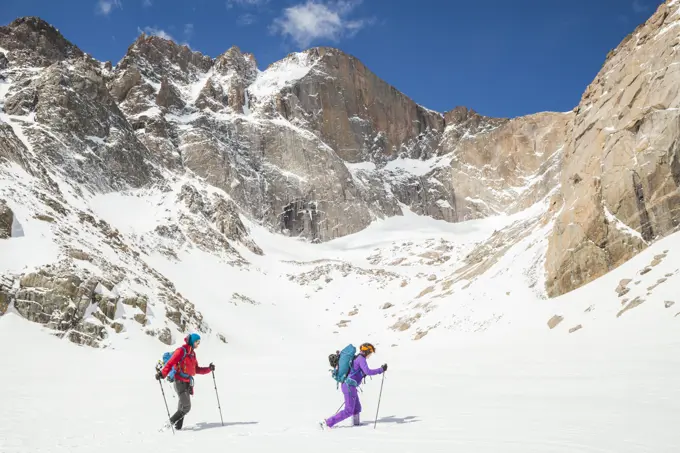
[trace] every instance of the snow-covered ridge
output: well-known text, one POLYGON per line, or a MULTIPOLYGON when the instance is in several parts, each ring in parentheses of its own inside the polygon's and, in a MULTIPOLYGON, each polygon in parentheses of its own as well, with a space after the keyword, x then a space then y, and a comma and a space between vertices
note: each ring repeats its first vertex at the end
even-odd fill
POLYGON ((298 52, 289 55, 285 58, 272 64, 263 71, 258 71, 257 77, 253 83, 248 87, 248 91, 257 98, 261 99, 275 94, 308 74, 318 61, 308 52, 298 52))

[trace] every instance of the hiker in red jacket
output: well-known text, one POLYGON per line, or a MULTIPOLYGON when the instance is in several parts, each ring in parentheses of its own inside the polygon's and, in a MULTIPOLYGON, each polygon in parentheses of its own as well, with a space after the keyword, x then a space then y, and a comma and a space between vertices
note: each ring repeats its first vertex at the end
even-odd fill
POLYGON ((215 367, 212 362, 208 367, 199 367, 196 357, 195 350, 200 344, 200 337, 197 333, 192 333, 185 338, 185 344, 178 348, 173 354, 166 364, 156 375, 157 380, 164 379, 174 367, 176 370, 174 380, 175 389, 179 397, 178 410, 170 419, 164 428, 170 427, 172 423, 178 431, 182 428, 184 417, 191 409, 191 402, 190 398, 193 393, 193 377, 197 374, 207 374, 214 371, 215 367))

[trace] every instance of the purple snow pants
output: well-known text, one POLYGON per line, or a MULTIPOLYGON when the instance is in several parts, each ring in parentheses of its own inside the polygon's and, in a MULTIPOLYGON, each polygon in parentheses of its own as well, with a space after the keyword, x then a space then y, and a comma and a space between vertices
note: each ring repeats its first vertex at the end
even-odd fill
POLYGON ((344 382, 341 387, 344 397, 345 402, 343 410, 326 420, 327 426, 332 427, 338 423, 352 416, 355 416, 355 423, 358 423, 358 415, 361 411, 361 404, 358 396, 357 387, 348 386, 344 382))

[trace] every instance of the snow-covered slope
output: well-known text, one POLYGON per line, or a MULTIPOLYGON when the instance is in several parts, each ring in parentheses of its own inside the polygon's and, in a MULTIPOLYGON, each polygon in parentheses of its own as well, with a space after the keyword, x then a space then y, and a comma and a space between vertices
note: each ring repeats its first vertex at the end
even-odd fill
MULTIPOLYGON (((48 228, 50 223, 37 219, 29 207, 14 214, 25 235, 0 242, 3 250, 31 258, 29 262, 7 260, 5 270, 16 275, 31 271, 31 266, 46 266, 61 260, 71 273, 115 281, 113 300, 124 310, 117 293, 127 289, 150 300, 145 320, 123 310, 112 313, 101 339, 105 345, 115 345, 116 321, 135 331, 169 328, 175 341, 186 328, 201 328, 235 342, 249 331, 241 326, 248 312, 266 312, 276 307, 291 316, 304 316, 313 328, 331 335, 352 332, 374 335, 391 344, 455 334, 524 331, 549 332, 548 321, 556 315, 566 318, 555 331, 576 327, 610 329, 608 322, 620 323, 653 305, 666 317, 672 317, 672 308, 663 308, 679 271, 673 267, 673 236, 650 247, 647 251, 596 282, 595 299, 581 297, 582 289, 549 301, 545 295, 543 266, 548 237, 552 228, 549 195, 543 202, 512 216, 499 216, 453 224, 412 213, 403 205, 404 215, 377 221, 362 232, 317 245, 277 235, 243 217, 226 218, 237 228, 227 227, 219 217, 219 204, 226 194, 190 179, 179 179, 164 187, 88 196, 82 210, 95 220, 82 224, 83 213, 70 223, 77 236, 48 228), (169 291, 185 301, 179 311, 193 320, 185 326, 163 302, 169 291), (630 278, 629 293, 619 298, 615 289, 623 278, 630 278), (43 241, 49 245, 39 254, 24 253, 20 247, 33 247, 43 241), (241 241, 225 240, 220 231, 240 231, 241 241), (212 324, 217 319, 229 319, 227 326, 216 330, 212 324), (638 307, 640 300, 651 300, 657 295, 665 300, 638 307), (116 243, 111 245, 108 231, 115 231, 116 243), (650 270, 635 278, 650 262, 655 261, 650 270), (127 274, 118 278, 116 269, 125 269, 127 274), (85 258, 77 259, 83 249, 88 250, 85 258)), ((108 313, 101 301, 90 315, 108 313)), ((270 327, 257 325, 265 332, 270 327)), ((271 314, 273 320, 283 315, 271 314)))
MULTIPOLYGON (((436 268, 408 250, 418 245, 450 246, 451 260, 461 259, 475 241, 485 238, 493 229, 518 219, 507 218, 456 225, 409 215, 374 225, 365 232, 316 247, 289 238, 283 239, 257 227, 251 231, 266 255, 254 259, 252 268, 231 266, 198 249, 177 250, 178 261, 155 252, 149 261, 173 279, 180 291, 192 296, 215 330, 230 332, 228 343, 207 335, 197 353, 201 364, 216 363, 215 381, 224 420, 222 427, 212 376, 198 376, 185 431, 157 432, 167 414, 159 385, 153 378, 153 366, 168 347, 135 330, 112 338, 110 347, 99 351, 59 340, 11 311, 0 319, 0 341, 7 346, 4 375, 11 377, 0 420, 0 450, 7 453, 153 451, 207 450, 217 448, 242 451, 332 451, 388 449, 395 452, 450 451, 528 453, 591 451, 671 453, 680 441, 674 415, 680 408, 680 394, 675 383, 679 369, 676 306, 665 307, 679 290, 680 235, 669 236, 612 273, 564 297, 547 301, 524 294, 522 314, 503 290, 521 291, 522 282, 496 275, 520 277, 532 253, 515 253, 513 262, 501 263, 467 290, 468 308, 514 315, 506 328, 457 335, 437 328, 416 343, 385 331, 386 318, 379 306, 389 300, 399 309, 398 280, 412 278, 407 288, 436 268), (382 378, 367 379, 361 394, 363 427, 350 428, 345 421, 331 431, 319 431, 318 421, 333 414, 343 401, 327 371, 326 355, 350 342, 355 344, 372 340, 378 351, 369 361, 372 368, 388 362, 376 426, 373 430, 382 378), (616 317, 622 305, 614 288, 623 277, 632 277, 630 298, 648 290, 644 303, 616 317), (330 283, 320 278, 312 287, 296 282, 306 270, 337 264, 339 260, 352 265, 329 273, 330 283), (537 313, 558 313, 566 319, 553 331, 532 322, 537 313), (399 274, 396 284, 369 262, 406 258, 392 269, 399 274), (355 305, 359 312, 335 334, 329 326, 355 305), (651 271, 636 275, 666 250, 651 271), (646 290, 663 275, 669 276, 657 289, 646 290), (567 328, 582 323, 582 329, 568 335, 567 328), (447 244, 447 237, 462 240, 447 244)), ((92 201, 102 215, 113 222, 123 206, 150 213, 157 202, 113 195, 92 201)), ((119 225, 123 234, 145 235, 152 215, 119 225)), ((172 413, 178 403, 171 385, 162 384, 172 413)), ((450 304, 464 303, 451 297, 450 304)))

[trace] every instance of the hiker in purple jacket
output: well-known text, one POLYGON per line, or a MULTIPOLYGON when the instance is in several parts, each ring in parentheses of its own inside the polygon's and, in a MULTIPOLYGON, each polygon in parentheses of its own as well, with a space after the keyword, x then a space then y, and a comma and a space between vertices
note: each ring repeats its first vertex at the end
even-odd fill
POLYGON ((379 369, 370 369, 367 364, 367 359, 371 354, 375 352, 375 347, 369 343, 365 343, 360 346, 360 353, 355 357, 346 381, 356 382, 356 385, 349 385, 345 381, 341 386, 345 402, 344 409, 333 416, 321 422, 323 428, 327 427, 330 428, 353 415, 353 426, 360 425, 360 413, 362 408, 359 400, 357 390, 365 376, 370 376, 384 373, 387 369, 387 364, 382 365, 379 369))

